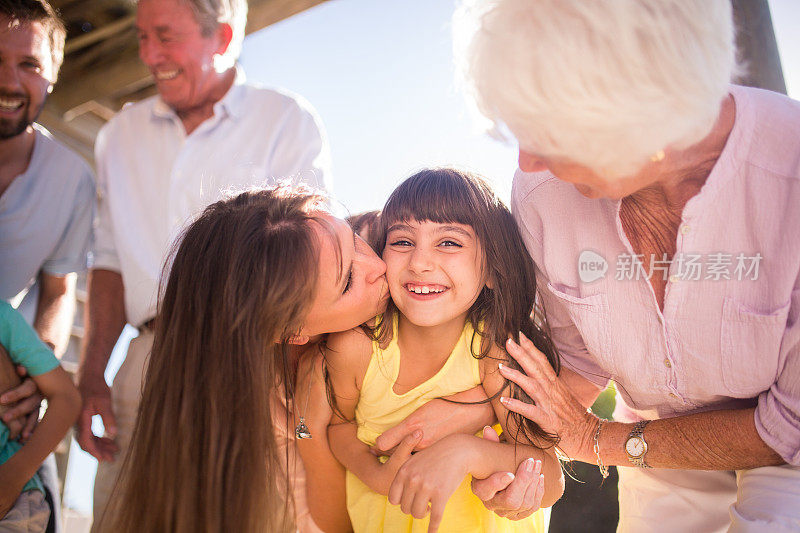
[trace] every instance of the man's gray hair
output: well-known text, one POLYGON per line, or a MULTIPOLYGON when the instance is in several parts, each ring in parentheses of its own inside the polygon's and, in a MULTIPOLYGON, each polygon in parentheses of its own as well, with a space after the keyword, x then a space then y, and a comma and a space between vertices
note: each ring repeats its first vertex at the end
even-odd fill
POLYGON ((219 24, 224 23, 230 25, 233 31, 233 38, 224 56, 232 63, 236 61, 240 55, 246 27, 248 7, 247 0, 185 0, 193 11, 204 36, 208 37, 217 29, 219 24))

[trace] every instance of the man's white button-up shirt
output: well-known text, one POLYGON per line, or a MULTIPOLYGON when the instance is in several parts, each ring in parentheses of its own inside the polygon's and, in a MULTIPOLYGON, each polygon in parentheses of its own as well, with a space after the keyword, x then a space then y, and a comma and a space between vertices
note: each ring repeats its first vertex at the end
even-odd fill
POLYGON ((234 85, 214 107, 214 114, 187 136, 178 115, 157 96, 127 106, 103 127, 96 141, 95 152, 98 176, 99 204, 92 268, 116 271, 123 276, 126 316, 129 323, 138 325, 155 316, 158 283, 164 261, 174 239, 192 218, 227 192, 288 181, 330 190, 329 149, 320 121, 308 103, 291 94, 244 84, 243 72, 238 71, 234 85))

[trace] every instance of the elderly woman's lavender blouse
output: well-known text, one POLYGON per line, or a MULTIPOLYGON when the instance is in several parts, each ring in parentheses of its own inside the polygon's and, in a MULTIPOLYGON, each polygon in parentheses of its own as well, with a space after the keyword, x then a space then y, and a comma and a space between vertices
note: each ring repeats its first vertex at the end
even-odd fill
POLYGON ((656 273, 668 277, 663 313, 659 308, 647 279, 633 267, 633 251, 619 220, 619 201, 587 199, 548 173, 518 174, 514 181, 511 205, 531 254, 538 267, 542 295, 554 337, 566 366, 601 386, 613 378, 625 403, 614 415, 617 420, 653 419, 714 409, 756 406, 755 423, 761 438, 791 465, 800 465, 800 104, 774 93, 734 86, 730 88, 736 104, 736 120, 726 146, 701 191, 685 205, 677 240, 677 252, 671 264, 662 263, 656 273))

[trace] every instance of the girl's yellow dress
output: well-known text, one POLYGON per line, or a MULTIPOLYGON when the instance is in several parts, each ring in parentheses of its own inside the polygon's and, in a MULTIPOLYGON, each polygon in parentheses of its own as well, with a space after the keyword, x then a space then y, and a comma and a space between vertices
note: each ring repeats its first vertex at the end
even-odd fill
MULTIPOLYGON (((396 425, 422 405, 431 400, 471 389, 480 384, 479 361, 471 355, 469 342, 479 342, 478 336, 473 339, 473 327, 467 323, 456 345, 444 365, 435 376, 402 395, 394 394, 393 387, 400 369, 400 353, 397 342, 397 322, 396 317, 393 324, 394 333, 392 341, 385 349, 381 349, 378 342, 373 342, 372 356, 364 380, 355 414, 358 427, 358 438, 369 446, 374 445, 377 437, 386 430, 396 425)), ((445 533, 481 533, 544 532, 543 515, 541 509, 525 520, 513 521, 499 517, 485 508, 482 502, 471 492, 469 475, 453 494, 446 505, 440 530, 445 533)), ((391 505, 387 497, 374 492, 353 474, 347 471, 347 506, 355 533, 387 532, 392 533, 426 533, 430 517, 419 520, 403 513, 399 506, 391 505)))

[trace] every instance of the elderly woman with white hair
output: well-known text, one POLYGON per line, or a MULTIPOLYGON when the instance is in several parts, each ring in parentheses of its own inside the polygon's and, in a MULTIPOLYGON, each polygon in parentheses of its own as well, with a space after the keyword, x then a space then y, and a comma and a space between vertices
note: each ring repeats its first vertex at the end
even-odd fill
POLYGON ((505 375, 522 386, 535 402, 530 405, 507 399, 509 407, 561 436, 561 449, 573 459, 596 464, 604 474, 610 465, 620 466, 620 531, 779 531, 800 529, 800 104, 779 94, 729 84, 736 69, 733 20, 729 0, 482 0, 464 5, 455 19, 456 51, 478 107, 496 126, 505 126, 519 142, 519 170, 513 182, 512 205, 544 288, 542 300, 565 369, 558 378, 530 343, 508 346, 526 373, 505 369, 505 375), (613 422, 605 422, 586 411, 610 379, 617 384, 618 403, 613 422))

